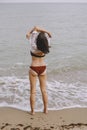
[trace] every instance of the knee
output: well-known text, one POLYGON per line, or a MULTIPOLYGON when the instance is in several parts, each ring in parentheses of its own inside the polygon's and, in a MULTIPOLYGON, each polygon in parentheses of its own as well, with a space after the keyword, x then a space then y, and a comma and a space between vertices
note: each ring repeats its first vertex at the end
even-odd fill
POLYGON ((36 90, 30 90, 30 94, 33 95, 37 94, 36 93, 36 90))
POLYGON ((46 90, 42 90, 42 94, 47 94, 46 90))
POLYGON ((30 92, 31 95, 36 95, 36 92, 30 92))
POLYGON ((36 91, 30 91, 30 94, 36 94, 36 91))

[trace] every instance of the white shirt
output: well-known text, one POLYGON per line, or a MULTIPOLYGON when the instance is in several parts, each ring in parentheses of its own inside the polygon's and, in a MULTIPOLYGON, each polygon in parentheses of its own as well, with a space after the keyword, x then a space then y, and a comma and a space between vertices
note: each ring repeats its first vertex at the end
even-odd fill
MULTIPOLYGON (((36 40, 39 33, 40 32, 34 31, 33 31, 30 38, 31 50, 32 52, 37 53, 35 52, 39 52, 41 51, 37 49, 36 40)), ((50 38, 46 32, 45 35, 46 35, 48 42, 49 47, 50 45, 50 38)))

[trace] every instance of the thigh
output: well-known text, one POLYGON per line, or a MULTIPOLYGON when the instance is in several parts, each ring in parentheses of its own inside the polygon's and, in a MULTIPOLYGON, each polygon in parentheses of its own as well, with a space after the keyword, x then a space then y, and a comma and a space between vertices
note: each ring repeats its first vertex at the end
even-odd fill
POLYGON ((36 85, 37 75, 32 74, 32 73, 29 69, 29 75, 30 85, 30 89, 33 93, 36 89, 36 85))
POLYGON ((44 74, 39 76, 40 87, 43 92, 46 88, 46 83, 47 77, 46 73, 44 74))

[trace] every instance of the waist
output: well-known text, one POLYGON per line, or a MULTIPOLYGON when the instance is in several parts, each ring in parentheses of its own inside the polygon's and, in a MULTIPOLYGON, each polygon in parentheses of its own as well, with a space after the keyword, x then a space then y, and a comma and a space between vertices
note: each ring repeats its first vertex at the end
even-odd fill
POLYGON ((31 66, 45 66, 47 65, 43 62, 33 62, 32 60, 31 66))
POLYGON ((44 62, 44 58, 37 58, 32 56, 32 58, 31 65, 36 66, 41 66, 46 65, 45 60, 44 62))

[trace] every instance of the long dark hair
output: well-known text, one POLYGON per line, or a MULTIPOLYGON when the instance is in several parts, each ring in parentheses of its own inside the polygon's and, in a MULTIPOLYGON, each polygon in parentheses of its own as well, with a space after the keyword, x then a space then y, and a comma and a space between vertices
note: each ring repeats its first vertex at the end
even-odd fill
POLYGON ((47 38, 44 32, 40 32, 37 37, 36 41, 37 49, 41 51, 46 54, 49 53, 49 49, 48 42, 47 38))

